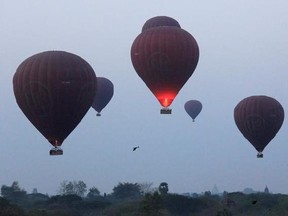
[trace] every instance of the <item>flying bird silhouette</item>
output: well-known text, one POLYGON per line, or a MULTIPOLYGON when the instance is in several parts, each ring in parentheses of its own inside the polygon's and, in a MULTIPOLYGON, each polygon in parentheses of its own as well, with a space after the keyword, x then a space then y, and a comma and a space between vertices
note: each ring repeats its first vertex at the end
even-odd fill
POLYGON ((138 146, 136 147, 134 147, 133 150, 134 151, 138 148, 140 147, 138 146))

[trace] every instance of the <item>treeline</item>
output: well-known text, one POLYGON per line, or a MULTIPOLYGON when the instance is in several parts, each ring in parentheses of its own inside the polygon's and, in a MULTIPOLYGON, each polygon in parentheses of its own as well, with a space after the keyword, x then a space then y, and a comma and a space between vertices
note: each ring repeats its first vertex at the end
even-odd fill
POLYGON ((168 183, 162 182, 158 187, 153 188, 151 183, 120 183, 114 187, 112 194, 101 194, 97 188, 93 187, 87 190, 86 184, 82 181, 65 181, 61 183, 58 195, 50 196, 46 194, 38 193, 36 188, 30 194, 20 187, 18 182, 13 182, 11 186, 3 185, 1 188, 0 209, 0 216, 104 216, 113 216, 117 215, 122 216, 203 216, 229 216, 288 215, 288 196, 283 194, 258 193, 248 194, 244 194, 240 192, 224 193, 220 195, 212 195, 210 191, 200 194, 193 194, 193 197, 179 194, 175 194, 169 193, 168 183))

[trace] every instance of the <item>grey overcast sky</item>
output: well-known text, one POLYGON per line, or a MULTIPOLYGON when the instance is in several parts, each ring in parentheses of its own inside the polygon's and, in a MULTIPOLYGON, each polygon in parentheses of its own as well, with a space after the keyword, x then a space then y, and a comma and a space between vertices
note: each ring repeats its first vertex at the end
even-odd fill
POLYGON ((29 192, 36 187, 40 193, 56 194, 62 181, 84 180, 88 187, 96 186, 102 193, 111 193, 114 186, 121 182, 153 182, 154 188, 164 181, 168 183, 170 192, 180 193, 189 192, 200 192, 211 190, 216 183, 219 191, 242 191, 246 186, 261 191, 267 186, 273 193, 288 193, 288 127, 286 119, 278 134, 265 149, 263 159, 256 159, 256 151, 241 134, 234 123, 233 111, 238 102, 248 96, 261 94, 273 97, 288 111, 288 87, 287 83, 288 61, 288 0, 203 0, 199 1, 193 0, 147 0, 143 1, 127 0, 118 1, 76 0, 52 0, 48 1, 30 0, 2 0, 0 10, 0 147, 0 185, 10 185, 15 179, 29 192), (92 108, 63 144, 64 156, 49 157, 50 145, 25 117, 16 103, 13 91, 12 78, 19 64, 29 56, 48 50, 64 50, 78 55, 83 58, 94 68, 96 75, 108 78, 114 83, 114 97, 102 113, 102 117, 97 117, 95 112, 92 108), (195 72, 182 89, 172 104, 172 115, 159 115, 160 104, 135 72, 130 59, 130 47, 147 19, 160 15, 169 16, 177 20, 183 29, 191 33, 197 41, 200 49, 200 59, 195 72), (184 103, 192 98, 202 101, 203 109, 194 124, 184 110, 184 103), (141 148, 132 153, 133 145, 141 148))

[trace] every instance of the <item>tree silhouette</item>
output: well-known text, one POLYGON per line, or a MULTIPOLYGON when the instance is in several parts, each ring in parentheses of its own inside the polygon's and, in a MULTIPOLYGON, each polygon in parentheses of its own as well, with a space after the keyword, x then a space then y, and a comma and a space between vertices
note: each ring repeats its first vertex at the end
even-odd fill
POLYGON ((14 181, 11 186, 2 185, 1 190, 1 195, 6 199, 12 202, 13 203, 20 203, 26 199, 27 193, 24 189, 21 189, 18 182, 16 181, 14 181))
POLYGON ((158 189, 161 195, 166 195, 167 194, 169 190, 168 187, 168 183, 164 182, 160 183, 160 184, 158 189))
POLYGON ((87 186, 84 182, 80 180, 81 181, 63 181, 60 186, 59 193, 62 195, 71 195, 73 194, 81 197, 85 197, 84 196, 87 190, 87 186))
POLYGON ((137 198, 141 196, 140 187, 140 185, 136 183, 119 183, 118 185, 113 188, 113 192, 112 195, 116 198, 137 198))
POLYGON ((100 192, 96 187, 92 187, 91 189, 90 187, 88 194, 87 193, 87 198, 92 199, 94 199, 100 197, 100 192))

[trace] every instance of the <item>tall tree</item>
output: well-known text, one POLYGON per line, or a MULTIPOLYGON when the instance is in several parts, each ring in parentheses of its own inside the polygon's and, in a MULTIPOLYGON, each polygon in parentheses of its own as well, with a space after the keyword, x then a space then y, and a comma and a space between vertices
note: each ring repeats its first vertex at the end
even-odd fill
POLYGON ((76 193, 75 194, 81 197, 84 197, 86 192, 87 192, 87 186, 83 181, 80 181, 72 183, 74 184, 74 188, 76 193))
POLYGON ((79 180, 80 181, 63 181, 60 185, 59 193, 62 195, 71 195, 73 194, 81 197, 85 197, 84 196, 87 190, 87 186, 83 181, 79 180))
POLYGON ((119 183, 118 185, 113 188, 113 192, 112 195, 116 198, 136 198, 141 196, 140 187, 140 185, 136 183, 119 183))
POLYGON ((87 193, 87 198, 92 199, 98 198, 100 196, 100 192, 96 187, 92 187, 91 189, 90 187, 88 194, 87 193))
POLYGON ((167 194, 169 190, 168 187, 168 183, 164 182, 162 182, 161 184, 160 182, 159 188, 158 188, 161 195, 166 195, 167 194))
POLYGON ((1 190, 1 194, 4 198, 13 202, 17 202, 25 199, 27 192, 23 189, 21 189, 18 182, 16 181, 14 181, 11 186, 2 185, 1 190))

